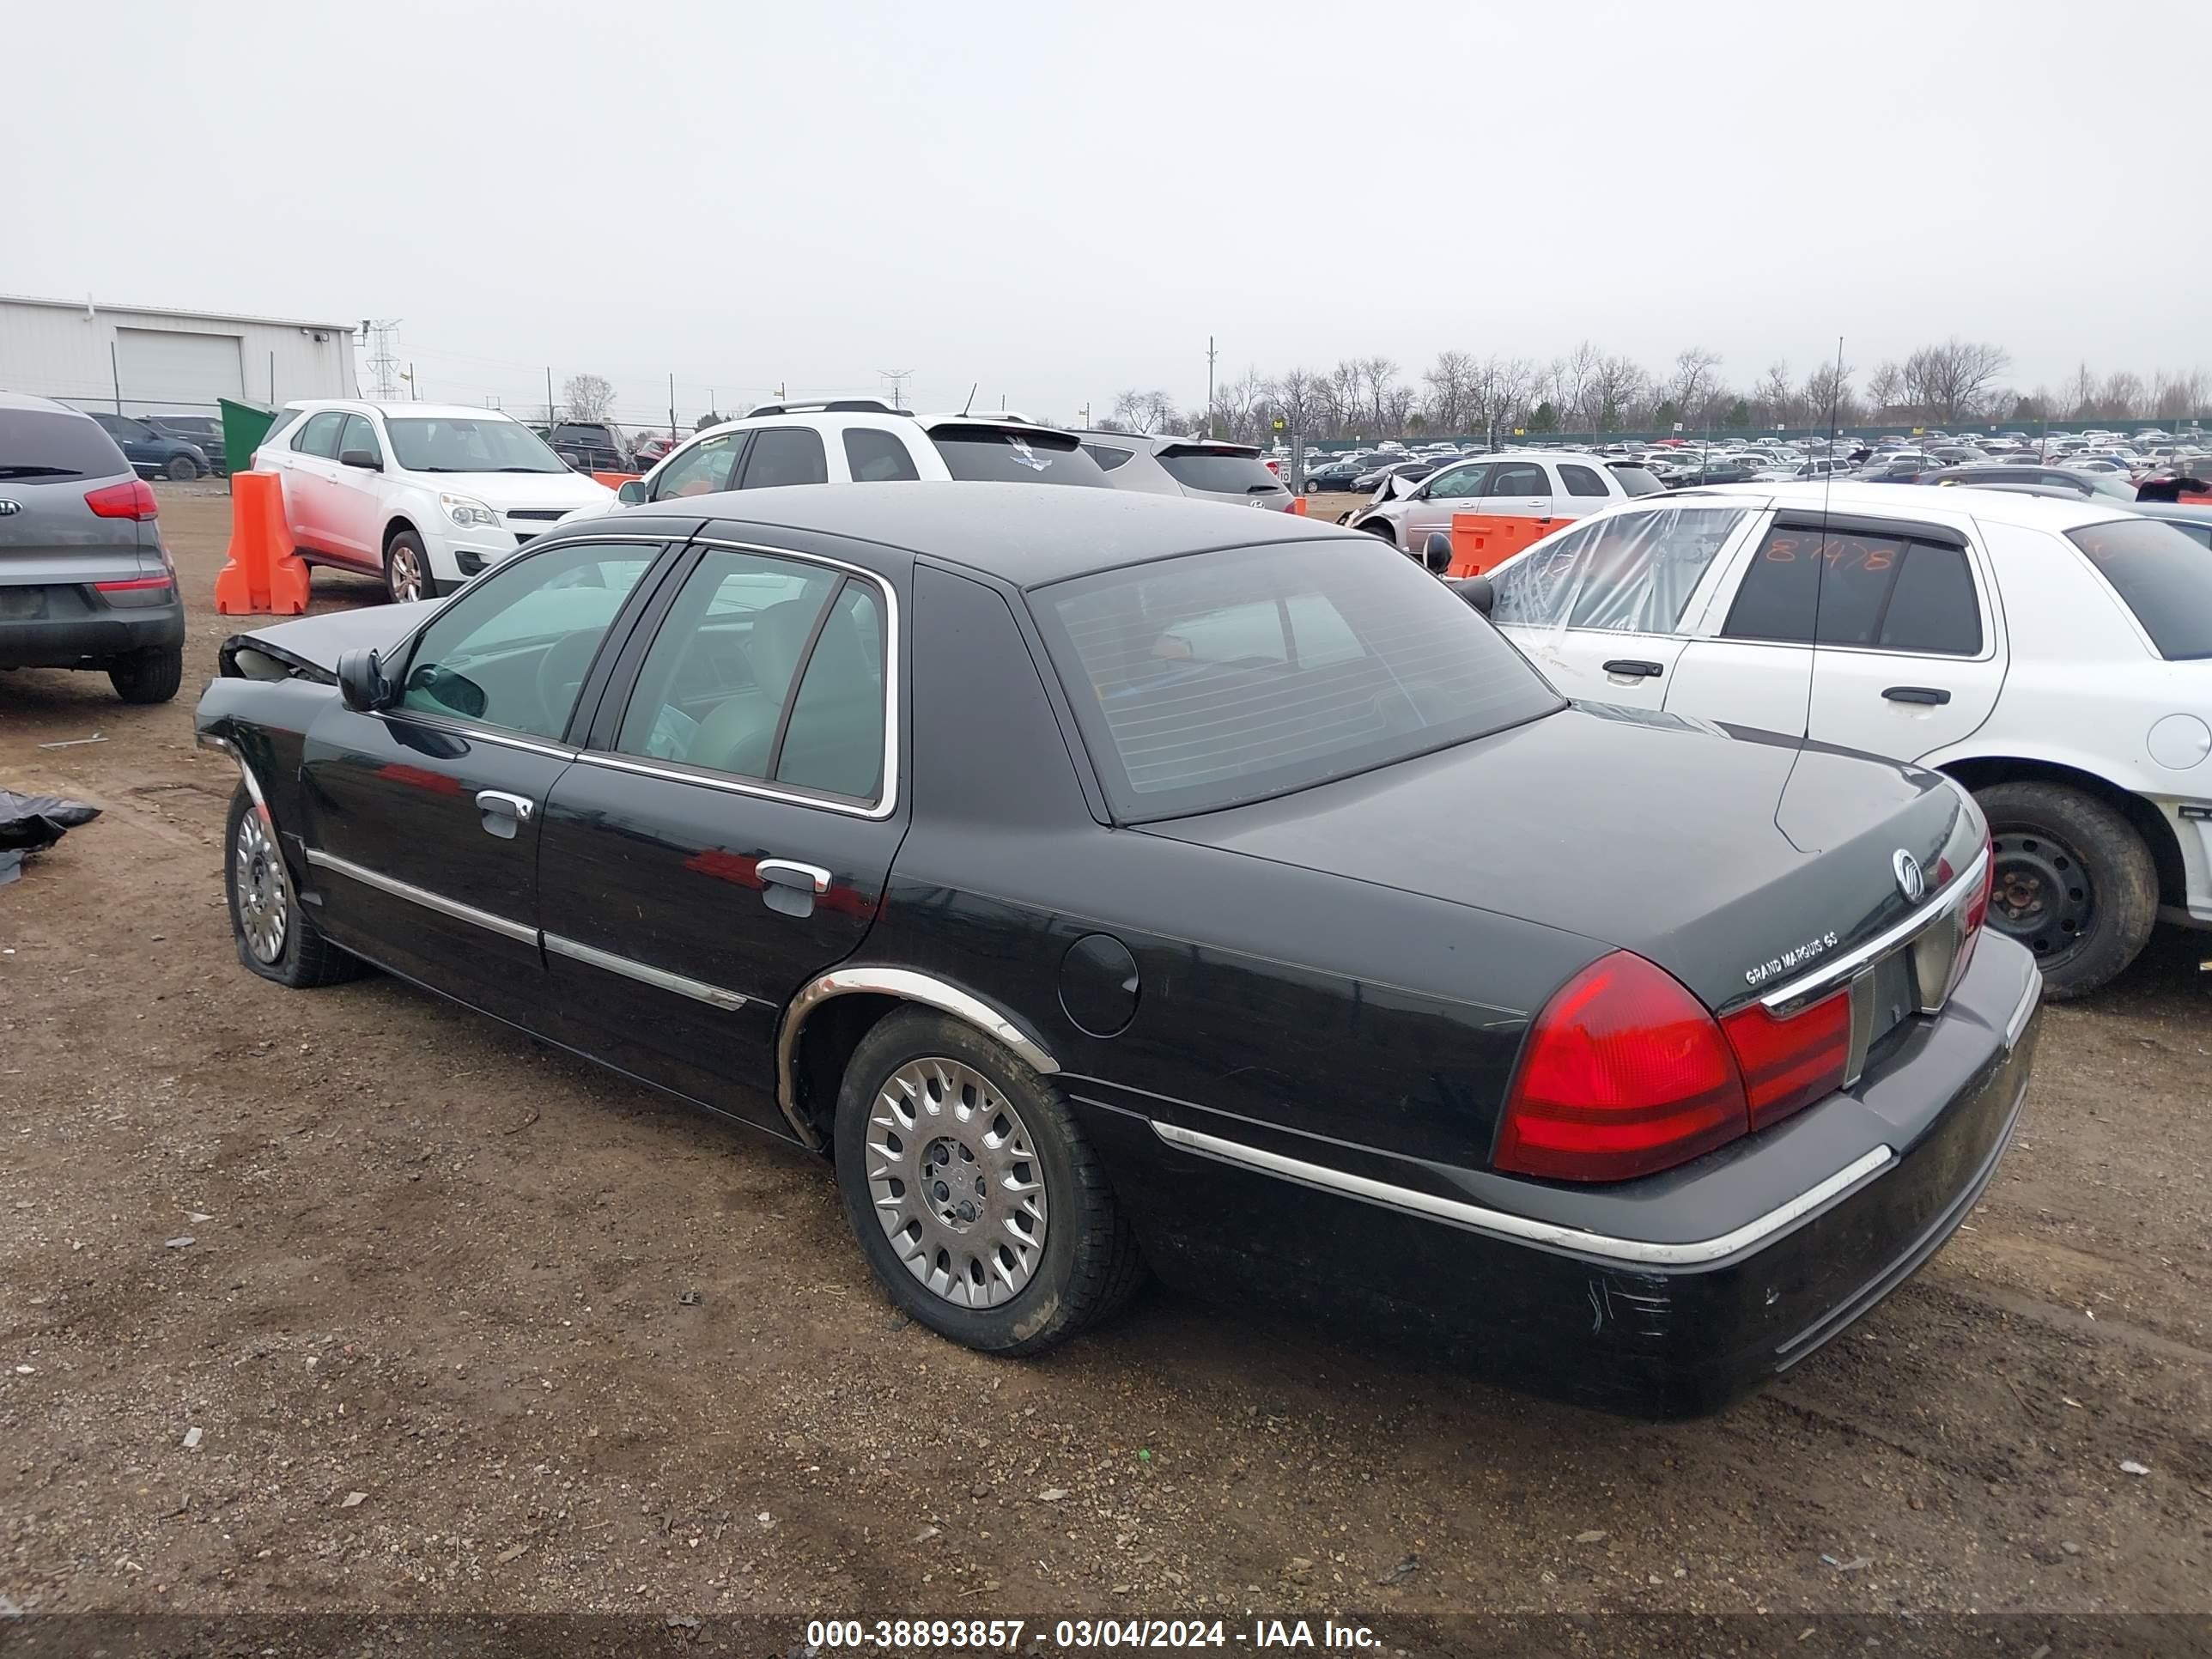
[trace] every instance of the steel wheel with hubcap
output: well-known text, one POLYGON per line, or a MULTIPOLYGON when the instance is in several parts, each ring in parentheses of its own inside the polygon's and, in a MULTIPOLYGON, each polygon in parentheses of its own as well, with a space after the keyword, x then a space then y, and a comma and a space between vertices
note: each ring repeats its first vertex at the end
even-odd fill
POLYGON ((288 987, 301 988, 337 982, 355 976, 361 969, 360 961, 331 943, 317 928, 310 915, 297 902, 271 818, 243 786, 234 792, 227 825, 223 876, 240 962, 257 975, 288 987))
POLYGON ((868 1130, 869 1176, 878 1220, 909 1273, 934 1294, 962 1307, 994 1307, 1014 1297, 1029 1283, 1041 1258, 1048 1224, 1048 1192, 1029 1130, 1018 1110, 980 1073, 954 1059, 931 1055, 909 1061, 891 1075, 878 1095, 868 1130))
POLYGON ((861 1038, 844 1071, 830 1139, 848 1218, 879 1284, 908 1315, 941 1334, 986 1352, 1028 1354, 1048 1348, 1124 1303, 1143 1276, 1133 1235, 1070 1109, 1048 1082, 1006 1048, 962 1021, 915 1006, 886 1015, 861 1038))
POLYGON ((236 908, 240 940, 258 962, 273 966, 282 959, 289 935, 290 909, 289 892, 280 866, 280 856, 258 812, 250 810, 240 817, 234 839, 236 908))
POLYGON ((2033 951, 2040 961, 2057 962, 2081 943, 2089 928, 2094 908, 2094 890, 2089 873, 2075 851, 2048 831, 2017 830, 1991 838, 1994 868, 1990 919, 1991 925, 2033 951))

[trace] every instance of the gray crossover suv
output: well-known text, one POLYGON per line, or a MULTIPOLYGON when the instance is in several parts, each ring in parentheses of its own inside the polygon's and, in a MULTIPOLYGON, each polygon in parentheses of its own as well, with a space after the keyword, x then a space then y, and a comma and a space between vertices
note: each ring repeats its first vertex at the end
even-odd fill
POLYGON ((156 499, 110 436, 87 415, 44 399, 0 392, 0 668, 56 667, 104 670, 125 702, 154 703, 173 698, 180 684, 185 629, 173 564, 158 532, 156 499))
POLYGON ((1105 471, 1109 483, 1118 488, 1290 511, 1295 498, 1253 447, 1183 436, 1164 436, 1088 430, 1079 433, 1083 447, 1105 471))

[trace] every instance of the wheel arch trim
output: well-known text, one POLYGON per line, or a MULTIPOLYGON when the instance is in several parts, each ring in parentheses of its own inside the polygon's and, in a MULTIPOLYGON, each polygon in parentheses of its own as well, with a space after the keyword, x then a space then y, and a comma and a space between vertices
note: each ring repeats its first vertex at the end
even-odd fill
POLYGON ((844 994, 872 994, 933 1009, 963 1022, 1012 1050, 1024 1062, 1042 1074, 1057 1073, 1061 1067, 1042 1042, 1011 1016, 990 1002, 934 975, 915 970, 883 966, 845 966, 821 975, 808 982, 785 1008, 777 1039, 777 1100, 788 1125, 803 1145, 818 1152, 824 1143, 805 1116, 798 1097, 797 1056, 805 1022, 823 1005, 844 994))

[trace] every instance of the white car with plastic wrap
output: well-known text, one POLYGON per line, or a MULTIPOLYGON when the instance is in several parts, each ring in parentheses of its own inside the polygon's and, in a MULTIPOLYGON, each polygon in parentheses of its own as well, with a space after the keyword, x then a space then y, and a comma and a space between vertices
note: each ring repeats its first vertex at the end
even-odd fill
POLYGON ((2173 526, 2095 500, 2081 503, 1988 489, 1927 490, 1843 483, 1723 486, 1647 497, 1603 512, 1539 542, 1489 573, 1491 617, 1568 696, 1811 738, 1941 769, 1974 792, 1990 821, 1996 860, 1990 923, 2036 951, 2053 994, 2077 994, 2106 982, 2139 954, 2156 920, 2212 928, 2212 557, 2173 526))

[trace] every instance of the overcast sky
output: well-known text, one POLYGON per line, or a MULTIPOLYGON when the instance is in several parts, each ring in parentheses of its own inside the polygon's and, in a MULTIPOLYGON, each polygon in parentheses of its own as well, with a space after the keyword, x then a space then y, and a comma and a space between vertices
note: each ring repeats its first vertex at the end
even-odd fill
POLYGON ((632 420, 665 407, 672 369, 682 418, 768 394, 878 393, 880 369, 910 369, 909 404, 1010 405, 1062 420, 1134 386, 1201 402, 1211 333, 1224 378, 1380 352, 1413 377, 1443 347, 1549 358, 1585 338, 1657 368, 1694 342, 1746 384, 1779 356, 1800 374, 1844 337, 1860 383, 1879 361, 1952 333, 2002 343, 2021 390, 2093 368, 2212 368, 2212 138, 2202 118, 2212 4, 1715 5, 1203 5, 659 0, 647 6, 436 3, 27 4, 10 8, 0 151, 8 160, 0 291, 331 320, 392 316, 428 397, 542 403, 544 366, 606 374, 632 420))

